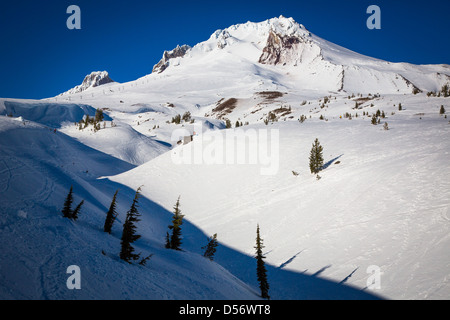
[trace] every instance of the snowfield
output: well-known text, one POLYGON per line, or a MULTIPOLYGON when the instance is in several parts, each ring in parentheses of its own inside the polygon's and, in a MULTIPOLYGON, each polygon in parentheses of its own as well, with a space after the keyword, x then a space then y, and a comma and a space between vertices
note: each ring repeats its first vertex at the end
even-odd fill
POLYGON ((0 98, 0 238, 2 257, 0 265, 0 299, 260 299, 256 271, 255 250, 256 226, 260 225, 271 299, 450 299, 450 158, 449 123, 450 98, 437 92, 450 83, 449 65, 416 65, 388 62, 363 56, 319 38, 289 18, 279 17, 259 23, 248 22, 215 32, 208 40, 186 50, 184 55, 164 60, 165 69, 128 83, 111 82, 107 72, 97 72, 85 79, 95 79, 96 85, 82 84, 83 90, 72 90, 41 101, 0 98), (142 257, 154 254, 144 267, 119 260, 122 225, 137 188, 143 187, 138 209, 142 216, 136 228, 141 237, 134 245, 142 257), (184 216, 181 251, 165 249, 165 237, 178 196, 184 216), (78 221, 69 221, 60 212, 72 184, 76 203, 85 200, 78 221), (324 148, 324 166, 318 177, 310 173, 308 157, 316 137, 324 148), (103 223, 113 195, 118 190, 118 216, 111 235, 103 233, 103 223), (69 290, 66 284, 69 265, 81 267, 81 290, 69 290), (91 124, 81 130, 78 124, 87 114, 91 117, 101 108, 106 116, 96 131, 91 124), (207 238, 216 233, 220 244, 212 262, 202 256, 207 238), (189 112, 189 117, 177 124, 172 120, 189 112), (378 125, 370 123, 378 110, 378 125), (193 141, 183 145, 184 137, 192 136, 193 141), (441 105, 447 111, 440 115, 441 105))

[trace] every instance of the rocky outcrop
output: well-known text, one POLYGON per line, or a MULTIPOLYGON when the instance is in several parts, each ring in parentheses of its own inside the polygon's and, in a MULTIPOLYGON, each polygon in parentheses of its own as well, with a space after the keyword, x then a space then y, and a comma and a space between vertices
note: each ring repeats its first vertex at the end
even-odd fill
POLYGON ((271 30, 269 33, 266 45, 263 50, 262 54, 259 59, 259 63, 272 65, 283 64, 287 62, 285 58, 290 55, 289 52, 295 50, 296 45, 305 41, 301 38, 296 35, 282 35, 278 34, 271 30))
POLYGON ((60 95, 79 93, 91 88, 114 82, 109 76, 108 72, 106 71, 95 71, 86 76, 83 81, 82 84, 75 87, 60 95))
POLYGON ((109 76, 108 72, 104 71, 100 72, 92 72, 91 74, 87 75, 83 81, 82 86, 91 87, 95 87, 109 83, 114 82, 109 76))
POLYGON ((191 47, 187 45, 181 45, 183 46, 178 46, 174 49, 170 51, 164 51, 162 59, 153 67, 152 73, 160 73, 164 71, 169 65, 170 63, 170 59, 182 57, 187 53, 187 51, 191 49, 191 47))

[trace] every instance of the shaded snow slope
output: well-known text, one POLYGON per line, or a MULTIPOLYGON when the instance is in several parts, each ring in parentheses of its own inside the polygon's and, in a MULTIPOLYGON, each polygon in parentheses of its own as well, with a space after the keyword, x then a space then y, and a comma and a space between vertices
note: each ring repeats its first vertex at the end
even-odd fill
MULTIPOLYGON (((71 122, 71 123, 80 121, 85 115, 94 116, 96 111, 93 107, 83 104, 51 103, 40 101, 14 100, 3 99, 3 108, 0 107, 0 115, 7 115, 15 117, 19 117, 20 116, 27 120, 36 122, 50 127, 57 128, 61 126, 65 122, 71 122)), ((106 116, 105 120, 111 120, 106 116)))
POLYGON ((248 287, 223 268, 197 254, 186 252, 176 252, 164 249, 163 237, 155 237, 154 233, 160 234, 170 222, 171 214, 141 197, 140 210, 143 216, 137 231, 143 235, 137 245, 137 251, 143 255, 154 254, 147 266, 129 265, 119 259, 121 227, 134 194, 134 190, 96 178, 103 175, 129 170, 132 165, 89 148, 60 133, 55 133, 40 125, 0 116, 0 219, 1 239, 0 298, 5 299, 257 299, 254 288, 248 287), (63 218, 60 211, 71 184, 74 188, 74 206, 82 199, 86 201, 82 208, 79 220, 75 222, 63 218), (120 189, 118 200, 118 219, 110 236, 102 231, 106 211, 116 189, 120 189), (65 284, 69 276, 66 271, 70 265, 79 265, 81 272, 81 290, 69 290, 65 284))

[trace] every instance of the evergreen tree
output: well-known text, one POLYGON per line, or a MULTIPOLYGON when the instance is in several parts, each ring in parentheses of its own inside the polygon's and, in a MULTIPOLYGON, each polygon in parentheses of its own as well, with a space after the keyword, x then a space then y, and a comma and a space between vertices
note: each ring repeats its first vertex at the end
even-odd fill
POLYGON ((316 138, 312 146, 312 148, 310 152, 309 163, 310 170, 312 174, 316 174, 320 171, 323 166, 323 148, 320 144, 319 140, 316 138))
POLYGON ((182 120, 186 121, 184 122, 189 122, 191 119, 191 113, 188 111, 184 113, 182 117, 182 120))
POLYGON ((165 248, 168 249, 172 248, 171 247, 170 242, 170 236, 168 232, 166 232, 165 248))
POLYGON ((73 212, 72 213, 72 217, 70 217, 74 220, 77 220, 78 219, 78 215, 80 211, 81 207, 84 203, 84 200, 82 200, 77 206, 73 212))
POLYGON ((172 225, 168 226, 170 227, 168 228, 172 230, 172 235, 170 239, 170 248, 176 250, 181 250, 180 245, 181 247, 181 226, 183 222, 182 220, 184 216, 181 212, 179 208, 180 204, 179 203, 180 197, 178 197, 176 204, 174 208, 174 213, 172 221, 172 225))
POLYGON ((73 198, 73 186, 71 186, 69 193, 66 198, 64 204, 62 211, 63 216, 70 219, 74 220, 78 220, 78 215, 80 211, 82 205, 84 204, 84 200, 81 201, 74 210, 72 210, 73 198))
POLYGON ((152 254, 151 254, 146 257, 142 259, 141 260, 139 263, 139 265, 145 266, 147 261, 154 255, 152 254))
POLYGON ((73 202, 73 185, 72 187, 71 185, 70 190, 65 200, 64 205, 62 211, 63 216, 67 218, 71 218, 72 216, 72 211, 71 207, 73 202))
POLYGON ((117 216, 116 209, 116 198, 119 190, 116 190, 115 194, 114 195, 108 211, 106 215, 106 217, 104 225, 104 232, 111 234, 112 226, 117 216))
POLYGON ((256 244, 255 248, 256 250, 257 270, 257 278, 261 292, 261 297, 264 298, 270 299, 270 296, 268 294, 269 289, 269 285, 267 279, 267 270, 266 270, 264 261, 265 257, 262 253, 262 249, 264 248, 263 244, 263 240, 261 239, 260 234, 259 223, 257 226, 257 231, 256 244))
POLYGON ((377 125, 378 121, 377 122, 377 118, 375 114, 372 116, 371 123, 371 124, 376 125, 377 125))
POLYGON ((120 258, 126 262, 131 263, 130 260, 135 260, 139 259, 140 255, 135 253, 132 244, 141 237, 136 234, 136 227, 135 223, 140 221, 139 216, 141 215, 138 211, 138 199, 139 201, 141 187, 139 187, 136 192, 135 196, 130 209, 127 213, 126 219, 123 226, 123 231, 121 241, 121 247, 120 258))
POLYGON ((443 105, 441 105, 440 110, 440 114, 442 114, 440 115, 445 114, 446 111, 443 105))
POLYGON ((212 261, 213 261, 213 258, 216 251, 216 247, 218 246, 217 238, 217 234, 214 234, 212 237, 208 238, 208 244, 205 246, 201 248, 205 250, 203 256, 206 257, 212 261))
POLYGON ((84 120, 85 124, 84 128, 86 128, 89 124, 91 120, 90 119, 89 115, 86 115, 85 122, 84 120))
POLYGON ((94 119, 94 123, 98 123, 102 121, 103 121, 104 117, 103 110, 101 109, 96 109, 95 117, 94 119))

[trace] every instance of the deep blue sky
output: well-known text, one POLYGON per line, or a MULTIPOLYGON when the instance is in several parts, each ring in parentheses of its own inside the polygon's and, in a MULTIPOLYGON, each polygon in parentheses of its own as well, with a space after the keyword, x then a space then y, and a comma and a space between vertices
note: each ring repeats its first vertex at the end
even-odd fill
POLYGON ((179 0, 158 1, 148 0, 69 0, 1 0, 0 8, 0 97, 39 99, 56 95, 81 83, 84 77, 92 71, 107 70, 114 81, 123 82, 134 80, 151 72, 153 65, 159 61, 164 50, 171 50, 178 44, 188 44, 192 46, 207 39, 216 29, 222 29, 234 24, 250 21, 257 22, 282 15, 292 17, 313 33, 325 39, 360 53, 389 61, 422 64, 450 63, 450 0, 417 1, 413 0, 349 0, 345 1, 327 0, 320 1, 288 0, 215 1, 179 0), (66 8, 73 3, 81 8, 81 30, 69 30, 66 26, 66 8), (366 26, 366 8, 374 3, 381 8, 381 30, 369 30, 366 26))

